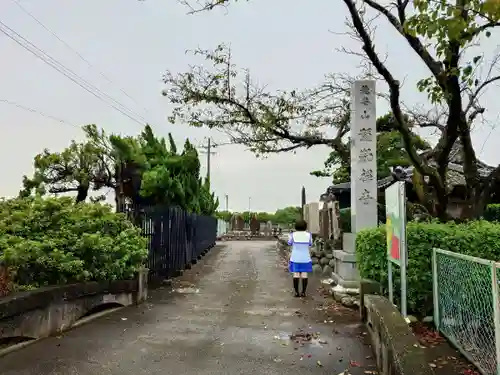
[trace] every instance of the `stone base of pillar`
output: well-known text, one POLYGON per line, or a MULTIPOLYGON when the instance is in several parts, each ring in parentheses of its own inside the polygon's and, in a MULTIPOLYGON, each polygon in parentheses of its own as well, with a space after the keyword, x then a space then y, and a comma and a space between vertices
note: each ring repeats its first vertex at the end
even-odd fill
POLYGON ((355 244, 355 235, 351 233, 343 233, 343 250, 334 250, 333 255, 335 262, 334 272, 332 274, 332 278, 335 284, 349 289, 354 288, 359 288, 360 276, 356 265, 355 244))

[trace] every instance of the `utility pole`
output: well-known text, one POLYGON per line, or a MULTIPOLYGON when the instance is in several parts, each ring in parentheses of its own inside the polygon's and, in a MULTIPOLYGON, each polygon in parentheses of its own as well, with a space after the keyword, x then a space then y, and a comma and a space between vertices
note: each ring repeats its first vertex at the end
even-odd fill
POLYGON ((225 209, 228 213, 229 210, 228 209, 228 194, 225 194, 225 209))
POLYGON ((211 155, 215 155, 217 153, 213 151, 212 150, 211 138, 209 136, 208 138, 206 147, 205 145, 200 146, 201 148, 205 150, 206 151, 201 151, 199 152, 207 154, 207 178, 210 182, 211 170, 211 155))

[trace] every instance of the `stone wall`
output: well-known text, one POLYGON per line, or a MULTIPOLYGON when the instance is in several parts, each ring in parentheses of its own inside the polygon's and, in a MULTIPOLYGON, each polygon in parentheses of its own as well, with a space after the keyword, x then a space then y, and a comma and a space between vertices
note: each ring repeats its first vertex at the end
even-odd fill
POLYGON ((372 343, 372 347, 377 363, 379 374, 384 375, 433 375, 434 373, 428 364, 425 354, 424 349, 413 334, 408 324, 394 305, 386 298, 382 296, 369 293, 376 293, 380 290, 380 286, 375 283, 368 281, 362 281, 360 294, 361 298, 360 306, 361 316, 367 328, 372 343))
MULTIPOLYGON (((140 270, 137 280, 102 282, 88 282, 76 284, 46 287, 30 291, 13 293, 0 298, 0 341, 8 342, 16 338, 20 338, 27 343, 62 332, 93 316, 98 316, 106 310, 129 305, 142 303, 147 299, 148 279, 148 269, 140 270)), ((0 356, 20 347, 23 345, 4 346, 0 345, 0 356)))
POLYGON ((314 245, 311 249, 311 254, 313 266, 313 273, 320 274, 327 275, 329 278, 333 271, 334 271, 335 263, 333 252, 333 247, 332 245, 333 241, 327 240, 317 239, 314 245))

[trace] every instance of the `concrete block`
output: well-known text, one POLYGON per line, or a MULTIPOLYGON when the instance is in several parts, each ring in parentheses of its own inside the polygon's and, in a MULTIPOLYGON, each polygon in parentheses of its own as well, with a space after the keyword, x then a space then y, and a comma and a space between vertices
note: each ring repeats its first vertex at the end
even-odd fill
POLYGON ((348 253, 355 253, 355 242, 356 234, 352 233, 343 233, 343 250, 348 253))

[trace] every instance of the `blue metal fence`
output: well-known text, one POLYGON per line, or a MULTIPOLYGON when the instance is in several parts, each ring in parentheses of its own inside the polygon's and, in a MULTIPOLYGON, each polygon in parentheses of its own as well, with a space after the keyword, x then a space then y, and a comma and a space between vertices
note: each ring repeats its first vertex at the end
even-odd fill
POLYGON ((150 276, 156 278, 169 278, 178 276, 184 269, 189 268, 211 248, 215 245, 217 229, 217 218, 188 213, 177 207, 153 206, 133 206, 125 207, 125 212, 134 223, 142 228, 143 234, 148 240, 149 256, 148 267, 150 271, 150 276))

